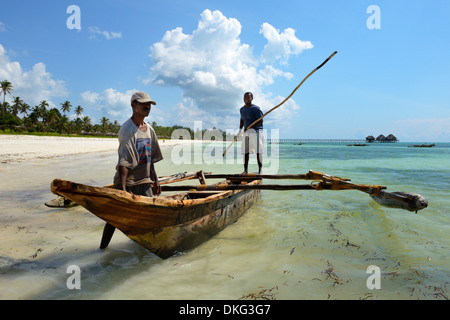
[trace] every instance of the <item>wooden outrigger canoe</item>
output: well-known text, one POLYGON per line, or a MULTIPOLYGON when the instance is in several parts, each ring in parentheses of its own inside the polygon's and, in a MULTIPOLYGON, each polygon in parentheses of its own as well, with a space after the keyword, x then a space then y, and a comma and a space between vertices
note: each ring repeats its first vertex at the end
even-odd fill
MULTIPOLYGON (((194 248, 240 218, 255 201, 261 190, 257 190, 189 191, 166 196, 152 197, 139 196, 119 190, 105 187, 95 187, 63 180, 55 179, 51 185, 51 192, 77 203, 122 232, 127 236, 163 259, 167 258, 177 252, 182 252, 194 248)), ((261 179, 241 183, 248 186, 261 184, 261 179)), ((231 181, 223 181, 221 185, 229 183, 231 181)))
MULTIPOLYGON (((268 175, 258 174, 243 175, 235 174, 205 174, 201 171, 180 177, 176 175, 165 177, 163 184, 191 179, 197 177, 200 181, 201 185, 162 186, 162 191, 183 192, 170 195, 155 197, 140 196, 108 187, 95 187, 57 179, 52 182, 51 191, 63 198, 81 205, 113 227, 120 230, 129 237, 162 258, 167 258, 175 253, 191 249, 213 236, 230 224, 238 220, 255 201, 261 190, 357 190, 366 193, 380 205, 391 208, 398 208, 416 212, 428 206, 428 201, 419 194, 407 192, 387 192, 385 186, 375 185, 355 184, 346 179, 311 170, 305 174, 268 175), (286 179, 313 180, 312 184, 294 185, 262 184, 262 179, 286 179), (227 179, 217 184, 206 184, 205 179, 223 179, 227 179)), ((101 247, 106 247, 102 244, 109 242, 110 237, 103 243, 103 237, 101 247)))

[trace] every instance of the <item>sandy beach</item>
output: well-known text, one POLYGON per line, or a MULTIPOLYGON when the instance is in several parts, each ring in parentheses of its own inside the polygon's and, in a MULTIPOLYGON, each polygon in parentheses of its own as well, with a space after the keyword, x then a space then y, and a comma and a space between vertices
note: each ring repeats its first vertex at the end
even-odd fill
MULTIPOLYGON (((75 137, 36 136, 26 135, 0 135, 0 163, 13 163, 36 159, 45 159, 64 156, 96 152, 115 151, 118 147, 118 138, 93 138, 89 137, 85 138, 75 137)), ((182 143, 190 143, 193 141, 187 140, 172 140, 168 139, 164 140, 160 139, 160 147, 173 146, 182 143)))

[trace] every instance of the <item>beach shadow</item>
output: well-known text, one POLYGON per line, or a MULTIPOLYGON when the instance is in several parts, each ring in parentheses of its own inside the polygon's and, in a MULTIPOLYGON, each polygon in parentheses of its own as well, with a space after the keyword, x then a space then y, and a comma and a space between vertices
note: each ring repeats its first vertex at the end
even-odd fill
POLYGON ((23 293, 19 299, 32 300, 46 300, 97 299, 102 294, 121 284, 128 279, 148 270, 151 266, 159 264, 163 260, 134 242, 131 241, 117 246, 104 249, 84 250, 73 253, 60 253, 41 259, 14 259, 7 257, 0 257, 0 276, 12 279, 29 279, 30 289, 37 283, 44 283, 42 290, 33 289, 39 293, 23 293), (73 273, 67 268, 72 265, 79 266, 81 289, 68 289, 67 282, 73 273))

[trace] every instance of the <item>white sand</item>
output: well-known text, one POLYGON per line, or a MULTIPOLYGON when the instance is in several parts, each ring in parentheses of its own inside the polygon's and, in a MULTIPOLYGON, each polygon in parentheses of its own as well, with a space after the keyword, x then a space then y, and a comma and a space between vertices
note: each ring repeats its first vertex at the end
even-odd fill
MULTIPOLYGON (((49 158, 86 153, 112 151, 117 150, 118 146, 118 138, 90 138, 68 137, 42 136, 20 135, 0 135, 0 163, 15 163, 27 160, 49 158)), ((181 140, 159 139, 160 147, 173 146, 182 143, 191 143, 191 140, 181 140)))

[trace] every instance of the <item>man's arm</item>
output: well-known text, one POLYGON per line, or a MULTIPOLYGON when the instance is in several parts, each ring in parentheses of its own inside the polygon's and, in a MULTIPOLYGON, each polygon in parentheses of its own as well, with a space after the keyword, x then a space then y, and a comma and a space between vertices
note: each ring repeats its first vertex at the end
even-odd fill
POLYGON ((263 119, 262 119, 256 123, 253 127, 257 127, 263 124, 263 119))
POLYGON ((151 173, 151 177, 150 177, 153 182, 154 182, 153 187, 153 194, 157 196, 161 194, 161 187, 154 167, 154 163, 151 163, 151 167, 150 171, 151 173))
POLYGON ((126 188, 126 183, 128 175, 128 168, 127 168, 123 166, 119 166, 119 174, 121 185, 123 191, 127 191, 126 188))
MULTIPOLYGON (((258 116, 258 119, 262 118, 264 115, 262 111, 262 109, 261 111, 258 107, 259 110, 257 111, 259 111, 257 115, 255 116, 258 116)), ((263 123, 263 119, 261 119, 261 120, 257 122, 254 126, 254 127, 261 126, 263 123)))

